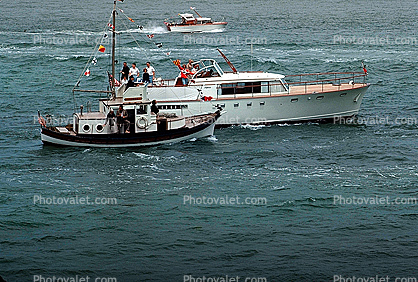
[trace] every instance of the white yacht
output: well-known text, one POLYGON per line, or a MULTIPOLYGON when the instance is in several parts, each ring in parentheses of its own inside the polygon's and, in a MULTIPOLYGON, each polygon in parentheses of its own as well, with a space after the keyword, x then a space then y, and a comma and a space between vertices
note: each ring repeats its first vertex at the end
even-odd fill
POLYGON ((189 8, 196 13, 197 17, 190 13, 177 14, 181 17, 181 23, 173 22, 169 22, 167 19, 164 23, 169 31, 174 32, 192 33, 193 32, 207 32, 219 30, 220 31, 224 30, 228 22, 223 21, 219 22, 214 21, 210 18, 206 17, 202 17, 195 9, 194 7, 189 8))
POLYGON ((195 63, 196 72, 190 76, 187 85, 183 85, 182 79, 178 77, 173 80, 156 80, 153 86, 148 86, 148 93, 151 100, 157 100, 161 112, 187 116, 210 113, 219 108, 223 108, 226 112, 217 120, 217 127, 245 124, 253 124, 290 123, 294 122, 330 120, 338 118, 355 116, 358 112, 363 98, 370 84, 366 82, 367 72, 339 72, 292 75, 286 76, 279 74, 258 71, 244 72, 238 72, 222 52, 218 49, 233 71, 225 72, 214 59, 201 59, 195 63))

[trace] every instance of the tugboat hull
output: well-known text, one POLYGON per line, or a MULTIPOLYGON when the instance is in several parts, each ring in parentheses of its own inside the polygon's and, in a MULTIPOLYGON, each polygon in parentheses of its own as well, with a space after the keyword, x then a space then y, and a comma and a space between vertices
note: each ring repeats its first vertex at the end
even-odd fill
POLYGON ((153 146, 174 143, 192 139, 208 137, 213 135, 216 121, 220 114, 216 112, 213 117, 206 122, 192 127, 185 127, 173 130, 139 133, 114 134, 98 135, 94 135, 64 134, 54 130, 54 127, 41 127, 41 140, 46 145, 70 146, 85 147, 100 147, 104 148, 127 147, 138 147, 153 146))

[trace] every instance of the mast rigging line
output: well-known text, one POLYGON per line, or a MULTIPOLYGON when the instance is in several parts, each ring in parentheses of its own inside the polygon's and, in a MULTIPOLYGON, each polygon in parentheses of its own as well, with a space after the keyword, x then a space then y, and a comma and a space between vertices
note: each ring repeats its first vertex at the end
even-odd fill
POLYGON ((77 108, 76 104, 75 95, 75 91, 76 89, 79 85, 83 76, 87 69, 89 69, 92 63, 93 59, 96 55, 98 51, 98 46, 102 44, 106 34, 108 27, 108 23, 110 23, 112 16, 110 16, 108 22, 102 32, 101 33, 101 40, 97 42, 94 48, 92 53, 89 58, 83 70, 78 78, 76 83, 74 86, 72 91, 73 97, 74 108, 74 112, 76 112, 76 108, 77 108))
MULTIPOLYGON (((123 21, 122 23, 126 30, 140 49, 143 50, 148 61, 152 62, 151 61, 147 54, 146 50, 140 46, 140 45, 127 26, 123 21)), ((170 62, 170 66, 173 62, 173 57, 170 56, 172 52, 166 52, 162 50, 163 49, 157 47, 163 54, 170 62)), ((145 33, 141 35, 146 36, 146 42, 150 42, 147 44, 157 45, 153 42, 153 38, 148 37, 145 33)), ((130 22, 134 23, 130 17, 125 14, 123 10, 119 9, 119 10, 130 22)), ((181 99, 180 98, 169 86, 169 89, 175 96, 179 101, 181 99)), ((191 114, 193 114, 190 109, 186 110, 191 114)), ((156 69, 156 73, 160 74, 156 69)), ((198 94, 200 97, 200 93, 198 90, 198 94)), ((139 28, 141 27, 137 25, 135 25, 139 28)), ((213 105, 212 101, 210 103, 213 105)))
MULTIPOLYGON (((167 52, 162 49, 158 47, 157 47, 164 56, 165 57, 172 63, 173 59, 171 56, 171 51, 167 52)), ((139 44, 131 32, 124 23, 123 23, 127 31, 127 33, 129 33, 134 40, 138 47, 142 50, 144 50, 139 44)), ((154 39, 147 36, 147 34, 143 33, 145 34, 141 34, 146 38, 145 42, 152 42, 152 45, 157 46, 157 45, 154 41, 154 39)), ((123 10, 119 9, 119 10, 130 22, 134 23, 131 18, 127 15, 125 13, 123 10)), ((150 58, 146 55, 147 60, 151 62, 150 58)), ((137 27, 141 29, 141 26, 136 24, 137 27)), ((157 74, 160 75, 160 73, 156 71, 157 74)))

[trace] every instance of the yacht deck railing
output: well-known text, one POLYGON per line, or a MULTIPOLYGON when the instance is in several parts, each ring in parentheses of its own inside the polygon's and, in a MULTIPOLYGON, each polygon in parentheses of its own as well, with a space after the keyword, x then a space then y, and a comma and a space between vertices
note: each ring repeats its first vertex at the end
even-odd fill
POLYGON ((331 84, 338 87, 338 90, 340 90, 342 84, 346 83, 350 85, 354 88, 356 84, 360 83, 366 85, 367 83, 367 73, 361 72, 328 72, 324 73, 317 73, 303 74, 289 75, 285 76, 286 82, 288 86, 288 91, 290 94, 290 86, 304 86, 305 90, 305 94, 308 93, 308 89, 310 85, 321 85, 321 92, 325 91, 324 90, 324 85, 331 84), (293 81, 293 79, 297 79, 300 81, 293 81), (312 77, 316 77, 316 79, 311 79, 312 77), (309 78, 307 80, 303 78, 309 78), (362 82, 357 82, 360 80, 362 82))

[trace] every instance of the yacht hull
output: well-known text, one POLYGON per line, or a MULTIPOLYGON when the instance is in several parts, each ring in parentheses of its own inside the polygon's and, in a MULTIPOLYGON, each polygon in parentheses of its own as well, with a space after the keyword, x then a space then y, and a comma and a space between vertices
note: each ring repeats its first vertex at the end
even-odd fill
MULTIPOLYGON (((370 84, 364 84, 364 85, 344 90, 318 93, 302 94, 264 95, 257 94, 244 96, 228 97, 217 96, 210 101, 203 101, 202 99, 190 100, 174 99, 162 100, 159 90, 154 92, 153 88, 149 88, 149 95, 151 99, 158 99, 162 112, 175 113, 187 116, 201 113, 213 112, 214 107, 221 107, 227 112, 217 120, 216 127, 221 127, 245 124, 251 124, 255 125, 260 124, 287 123, 314 121, 336 121, 342 117, 348 117, 356 115, 359 110, 364 96, 370 84)), ((205 94, 209 96, 209 92, 205 94)))
POLYGON ((167 24, 166 22, 167 29, 172 32, 181 32, 185 33, 200 32, 207 32, 219 30, 224 30, 227 24, 226 22, 214 22, 216 23, 204 24, 193 24, 188 25, 174 24, 167 24))

